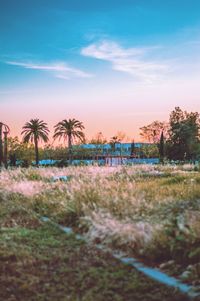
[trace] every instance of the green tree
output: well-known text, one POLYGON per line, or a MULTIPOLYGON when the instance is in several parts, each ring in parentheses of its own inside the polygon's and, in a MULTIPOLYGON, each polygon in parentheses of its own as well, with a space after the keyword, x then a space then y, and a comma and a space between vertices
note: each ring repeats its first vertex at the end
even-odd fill
POLYGON ((163 130, 160 137, 159 147, 158 145, 159 151, 160 163, 162 163, 163 165, 164 161, 164 135, 163 130))
POLYGON ((48 136, 49 130, 46 123, 42 120, 36 119, 32 119, 24 125, 22 129, 21 135, 23 135, 23 142, 26 143, 30 143, 28 142, 34 143, 35 152, 35 156, 36 166, 38 166, 39 162, 39 151, 38 146, 39 140, 46 142, 48 142, 48 136))
POLYGON ((103 153, 103 145, 107 143, 107 141, 103 134, 101 133, 103 132, 99 132, 88 142, 95 145, 95 149, 91 150, 90 149, 90 153, 94 156, 97 156, 103 153))
POLYGON ((155 121, 152 122, 152 123, 146 126, 140 128, 140 135, 144 141, 151 143, 159 143, 160 138, 162 131, 165 138, 167 135, 169 126, 167 122, 155 121))
POLYGON ((172 112, 171 111, 169 124, 170 124, 168 144, 167 152, 170 159, 181 160, 195 160, 198 156, 200 137, 200 117, 198 112, 192 112, 188 113, 187 111, 181 111, 180 107, 176 107, 172 112))
POLYGON ((8 152, 10 160, 11 165, 13 165, 12 163, 15 159, 16 161, 18 160, 20 161, 22 165, 26 165, 26 166, 30 165, 32 161, 33 161, 35 156, 34 153, 34 145, 29 143, 23 143, 19 141, 18 137, 9 137, 8 140, 8 152))
POLYGON ((143 144, 141 147, 137 148, 136 154, 140 155, 139 156, 139 157, 146 158, 158 158, 159 156, 159 151, 157 146, 159 145, 155 144, 143 144))
POLYGON ((92 138, 89 142, 89 143, 93 144, 102 145, 107 143, 107 141, 105 137, 103 136, 102 132, 98 132, 95 137, 92 138))
POLYGON ((110 142, 110 144, 112 152, 115 152, 116 150, 116 144, 121 143, 121 138, 116 135, 116 136, 111 137, 110 142))
POLYGON ((83 132, 84 127, 83 123, 73 118, 74 119, 65 119, 60 122, 57 123, 54 127, 55 129, 53 138, 55 139, 57 138, 61 139, 62 137, 63 139, 68 141, 68 148, 69 152, 70 162, 72 161, 72 148, 73 142, 77 140, 83 142, 85 141, 85 136, 83 132))
POLYGON ((131 147, 131 156, 134 156, 136 151, 135 144, 134 140, 132 140, 131 147))

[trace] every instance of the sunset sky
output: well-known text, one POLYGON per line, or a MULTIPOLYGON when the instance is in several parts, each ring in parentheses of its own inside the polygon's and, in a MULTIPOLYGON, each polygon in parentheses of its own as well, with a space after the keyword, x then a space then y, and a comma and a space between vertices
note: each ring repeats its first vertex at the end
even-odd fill
POLYGON ((20 134, 22 125, 31 118, 40 118, 47 122, 51 131, 56 123, 65 118, 76 118, 84 123, 87 137, 91 138, 100 130, 108 139, 119 131, 123 131, 132 139, 139 140, 139 128, 155 120, 167 120, 170 112, 175 106, 179 106, 184 110, 200 112, 200 0, 192 0, 83 0, 0 0, 0 119, 11 127, 11 136, 20 134))

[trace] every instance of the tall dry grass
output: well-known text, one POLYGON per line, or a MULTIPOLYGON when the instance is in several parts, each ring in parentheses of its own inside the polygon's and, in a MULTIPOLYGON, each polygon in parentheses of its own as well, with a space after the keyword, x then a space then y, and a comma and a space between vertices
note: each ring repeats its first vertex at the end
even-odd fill
MULTIPOLYGON (((26 217, 32 212, 32 220, 35 221, 36 216, 46 215, 58 222, 73 227, 84 234, 90 242, 99 242, 117 248, 122 249, 130 254, 139 254, 147 257, 160 256, 160 249, 166 259, 177 257, 176 247, 181 250, 187 246, 188 252, 186 256, 191 256, 191 252, 196 250, 199 239, 200 217, 199 213, 200 205, 200 175, 192 165, 176 166, 169 166, 138 165, 134 166, 103 167, 93 166, 87 167, 49 168, 36 168, 7 170, 0 173, 0 190, 1 220, 10 220, 10 224, 14 226, 28 222, 26 217), (70 176, 68 181, 55 181, 55 177, 70 176)), ((196 255, 191 260, 199 260, 198 250, 196 255)))

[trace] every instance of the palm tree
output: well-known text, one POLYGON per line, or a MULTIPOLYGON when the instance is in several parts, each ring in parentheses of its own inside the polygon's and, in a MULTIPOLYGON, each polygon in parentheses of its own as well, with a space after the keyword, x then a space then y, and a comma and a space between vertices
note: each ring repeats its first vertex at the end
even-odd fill
POLYGON ((32 119, 24 125, 22 129, 21 135, 25 135, 23 137, 23 142, 26 143, 30 142, 34 142, 35 152, 35 156, 36 166, 38 166, 39 162, 39 157, 38 144, 39 140, 46 142, 48 141, 48 136, 49 130, 46 123, 42 120, 36 119, 32 119))
POLYGON ((116 144, 120 143, 121 145, 121 138, 117 136, 112 136, 114 137, 111 137, 110 141, 111 149, 115 154, 116 148, 116 144))
POLYGON ((73 141, 78 139, 79 140, 82 142, 84 141, 85 137, 85 136, 82 130, 86 127, 83 126, 83 123, 73 118, 74 119, 65 119, 60 122, 59 122, 54 126, 55 130, 53 138, 55 139, 58 138, 60 139, 63 138, 68 141, 68 146, 70 161, 71 163, 72 157, 72 147, 73 141))

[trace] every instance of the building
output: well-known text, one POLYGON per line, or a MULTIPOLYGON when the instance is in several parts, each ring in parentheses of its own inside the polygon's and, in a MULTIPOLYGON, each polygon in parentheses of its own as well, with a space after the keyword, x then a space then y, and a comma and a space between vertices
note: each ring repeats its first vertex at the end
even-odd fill
POLYGON ((112 145, 110 143, 104 144, 84 144, 80 145, 80 147, 86 150, 90 150, 94 152, 96 151, 96 153, 100 155, 100 154, 105 155, 110 154, 118 156, 130 156, 132 155, 139 156, 141 152, 141 148, 147 146, 152 145, 148 143, 119 143, 119 142, 112 145))

